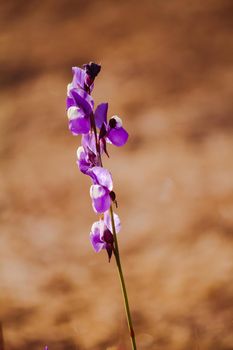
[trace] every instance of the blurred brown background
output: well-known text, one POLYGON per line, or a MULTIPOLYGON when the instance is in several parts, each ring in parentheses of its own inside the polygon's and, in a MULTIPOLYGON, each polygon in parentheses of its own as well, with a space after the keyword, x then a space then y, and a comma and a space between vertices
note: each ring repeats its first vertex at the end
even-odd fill
POLYGON ((91 61, 101 62, 103 68, 96 81, 94 95, 96 103, 109 101, 111 114, 121 115, 130 134, 128 145, 121 149, 110 147, 111 158, 104 163, 113 173, 123 227, 119 237, 122 257, 137 336, 139 349, 183 350, 228 350, 233 349, 233 248, 232 244, 233 222, 233 137, 232 101, 233 55, 232 34, 233 4, 231 0, 211 0, 201 1, 169 0, 119 1, 50 0, 46 1, 2 0, 0 6, 1 15, 0 54, 0 160, 1 164, 0 181, 0 316, 2 321, 6 350, 40 350, 47 343, 50 350, 75 350, 130 349, 122 300, 114 260, 108 265, 106 253, 95 254, 89 242, 89 229, 96 218, 92 211, 89 195, 90 180, 78 172, 75 162, 80 139, 68 133, 65 109, 66 84, 71 80, 71 67, 91 61))

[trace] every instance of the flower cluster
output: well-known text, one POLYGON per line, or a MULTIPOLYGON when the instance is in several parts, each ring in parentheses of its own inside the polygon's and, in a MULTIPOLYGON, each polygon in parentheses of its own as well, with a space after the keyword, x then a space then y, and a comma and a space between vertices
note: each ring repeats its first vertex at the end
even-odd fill
MULTIPOLYGON (((101 69, 101 65, 92 62, 85 64, 83 68, 75 67, 72 68, 73 74, 73 79, 67 88, 67 99, 66 103, 69 129, 73 135, 82 135, 81 140, 81 145, 77 150, 77 164, 81 172, 90 177, 92 182, 90 189, 90 195, 92 202, 93 210, 97 213, 101 214, 100 220, 94 223, 91 228, 90 239, 96 253, 105 248, 110 260, 114 247, 113 231, 111 219, 109 211, 112 202, 116 202, 116 197, 113 188, 113 183, 111 173, 102 164, 102 156, 104 152, 108 157, 107 143, 117 146, 122 146, 127 142, 128 134, 122 125, 122 121, 119 117, 115 115, 108 120, 107 118, 108 108, 108 103, 101 103, 94 109, 94 101, 91 95, 94 85, 94 81, 101 69)), ((116 232, 120 231, 120 221, 118 215, 114 213, 113 218, 115 225, 116 232)))

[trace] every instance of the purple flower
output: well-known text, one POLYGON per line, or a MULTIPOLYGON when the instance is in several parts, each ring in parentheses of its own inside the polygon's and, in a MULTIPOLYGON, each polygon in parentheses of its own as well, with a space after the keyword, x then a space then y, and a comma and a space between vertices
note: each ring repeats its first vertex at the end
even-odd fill
POLYGON ((79 168, 82 173, 87 174, 90 168, 91 168, 96 165, 94 163, 94 156, 92 161, 91 153, 90 156, 85 150, 83 146, 79 146, 77 150, 77 163, 79 168))
POLYGON ((94 86, 94 80, 101 68, 100 66, 92 62, 84 66, 84 70, 78 67, 72 67, 73 74, 73 78, 72 83, 68 84, 67 91, 67 98, 66 102, 67 106, 67 113, 69 121, 69 128, 73 135, 86 134, 90 131, 91 125, 90 121, 90 117, 93 112, 94 102, 90 94, 94 86))
POLYGON ((69 123, 69 128, 73 135, 86 134, 90 131, 90 120, 89 116, 84 113, 83 110, 77 107, 70 107, 67 112, 69 123))
MULTIPOLYGON (((90 234, 90 239, 93 247, 96 252, 100 252, 102 249, 106 249, 108 254, 109 260, 110 261, 112 254, 114 246, 114 240, 112 232, 113 232, 112 228, 111 219, 108 211, 107 213, 104 213, 104 218, 99 220, 99 221, 93 223, 90 234)), ((121 227, 120 220, 118 215, 114 213, 114 218, 116 233, 118 233, 119 232, 121 227)))
MULTIPOLYGON (((95 63, 91 62, 82 66, 84 68, 72 67, 73 77, 72 81, 67 87, 67 98, 66 102, 67 108, 67 114, 69 122, 69 128, 73 135, 82 135, 81 145, 77 150, 77 164, 81 172, 91 177, 92 183, 90 190, 90 196, 92 201, 92 205, 95 212, 104 214, 104 220, 94 223, 91 234, 91 240, 94 248, 97 252, 102 249, 106 249, 110 260, 114 242, 112 234, 112 229, 110 217, 108 211, 112 202, 117 205, 116 196, 113 190, 113 183, 111 173, 106 169, 102 167, 102 161, 101 157, 104 152, 108 155, 106 144, 109 143, 119 146, 123 146, 128 141, 128 134, 122 125, 122 121, 118 116, 114 116, 107 121, 108 103, 100 103, 94 111, 94 101, 91 95, 94 85, 94 80, 101 70, 101 66, 95 63)), ((118 216, 114 214, 117 233, 119 230, 120 222, 118 216)))
POLYGON ((95 111, 95 121, 97 126, 100 130, 100 139, 102 139, 106 138, 107 142, 114 144, 116 146, 122 146, 126 143, 128 139, 128 135, 127 131, 123 128, 122 124, 122 120, 118 116, 114 116, 110 119, 108 125, 107 122, 107 117, 108 105, 107 103, 103 103, 99 105, 98 105, 95 111))
MULTIPOLYGON (((101 166, 100 159, 98 153, 96 149, 95 135, 93 133, 89 133, 82 136, 82 146, 80 146, 77 150, 77 163, 79 168, 82 173, 87 174, 91 176, 89 172, 90 169, 96 166, 101 166)), ((100 148, 100 154, 104 153, 103 152, 103 148, 101 146, 100 148)))
POLYGON ((109 124, 107 134, 107 139, 108 141, 116 146, 123 146, 127 141, 129 136, 127 132, 122 126, 122 120, 118 116, 114 116, 109 120, 109 124))
POLYGON ((91 93, 94 87, 94 81, 101 69, 101 66, 95 63, 91 62, 88 64, 84 64, 82 69, 78 67, 72 67, 73 77, 72 83, 71 84, 71 88, 80 88, 89 93, 91 93))
POLYGON ((90 195, 92 200, 92 204, 93 208, 96 213, 103 213, 109 209, 111 204, 112 196, 113 191, 112 193, 113 186, 112 177, 109 171, 103 167, 97 166, 92 168, 88 171, 88 175, 90 175, 92 179, 94 184, 91 186, 90 191, 90 195))
POLYGON ((72 89, 68 89, 67 108, 67 114, 69 122, 69 128, 73 135, 86 134, 90 131, 91 124, 90 121, 90 117, 93 112, 94 102, 92 98, 89 94, 82 90, 77 88, 72 89))

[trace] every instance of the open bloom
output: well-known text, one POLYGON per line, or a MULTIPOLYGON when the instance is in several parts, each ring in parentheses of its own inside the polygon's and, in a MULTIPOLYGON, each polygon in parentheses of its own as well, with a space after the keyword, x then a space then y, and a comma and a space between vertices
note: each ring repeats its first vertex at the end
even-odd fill
POLYGON ((107 130, 107 139, 108 141, 116 146, 122 146, 127 142, 128 138, 128 134, 126 130, 124 129, 122 125, 123 125, 121 118, 117 117, 119 116, 114 116, 109 120, 109 124, 107 130))
POLYGON ((109 209, 111 204, 113 189, 113 184, 112 177, 109 171, 106 169, 102 167, 98 166, 91 168, 87 174, 91 176, 93 183, 93 184, 90 189, 90 195, 92 200, 92 204, 93 208, 96 213, 103 213, 109 209))
POLYGON ((128 139, 128 134, 127 132, 123 127, 122 119, 117 116, 116 115, 111 118, 110 119, 108 123, 107 122, 107 117, 108 105, 107 103, 103 103, 99 105, 98 106, 95 111, 95 121, 97 126, 100 130, 100 139, 102 138, 106 138, 107 142, 114 144, 116 146, 122 146, 126 143, 128 139))
POLYGON ((67 108, 67 114, 69 122, 69 128, 73 135, 86 134, 90 131, 90 117, 93 112, 94 102, 92 98, 88 93, 78 88, 69 89, 68 87, 67 108))
MULTIPOLYGON (((96 149, 95 137, 93 133, 89 133, 82 136, 82 146, 80 146, 77 150, 77 163, 79 168, 82 173, 90 175, 89 172, 90 169, 96 166, 101 166, 100 161, 100 159, 98 153, 96 149)), ((100 152, 102 155, 103 150, 104 149, 100 148, 100 152)))
MULTIPOLYGON (((96 252, 100 252, 101 250, 106 249, 108 254, 109 260, 110 261, 112 254, 114 246, 114 242, 112 225, 111 220, 109 213, 110 212, 105 212, 103 218, 98 221, 93 223, 90 234, 90 239, 93 247, 96 252)), ((120 220, 118 215, 114 213, 114 218, 116 233, 118 233, 119 232, 121 227, 120 220)))

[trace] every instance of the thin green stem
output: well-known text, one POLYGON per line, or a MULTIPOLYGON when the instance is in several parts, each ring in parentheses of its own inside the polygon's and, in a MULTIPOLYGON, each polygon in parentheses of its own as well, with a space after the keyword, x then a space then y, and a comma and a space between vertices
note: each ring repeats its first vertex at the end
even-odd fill
POLYGON ((133 350, 137 349, 135 336, 131 315, 128 298, 124 277, 121 264, 120 256, 118 244, 116 231, 115 226, 114 218, 112 206, 111 205, 110 210, 111 221, 115 245, 114 254, 117 266, 119 276, 122 292, 126 314, 127 321, 131 340, 132 348, 133 350))

